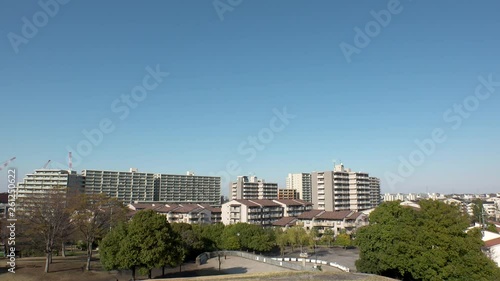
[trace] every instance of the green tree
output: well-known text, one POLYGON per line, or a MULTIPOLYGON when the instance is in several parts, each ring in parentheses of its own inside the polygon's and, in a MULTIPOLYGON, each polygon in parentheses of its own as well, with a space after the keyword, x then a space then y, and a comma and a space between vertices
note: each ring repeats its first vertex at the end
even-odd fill
POLYGON ((348 247, 352 245, 352 241, 350 235, 345 233, 342 233, 338 235, 337 236, 335 239, 334 244, 342 247, 345 249, 348 247))
POLYGON ((87 257, 86 270, 90 270, 91 261, 93 250, 92 246, 96 241, 97 239, 101 239, 111 228, 115 223, 123 222, 126 218, 126 209, 124 205, 115 198, 111 198, 104 194, 79 194, 74 199, 72 213, 72 222, 85 240, 86 244, 87 257))
POLYGON ((182 244, 181 238, 174 232, 164 216, 158 214, 151 210, 139 211, 126 226, 121 226, 114 229, 105 237, 101 243, 101 261, 103 265, 107 270, 116 269, 132 269, 132 279, 135 280, 135 275, 136 269, 143 268, 148 271, 148 277, 151 278, 151 270, 169 265, 175 265, 179 264, 183 261, 184 257, 181 246, 182 244))
POLYGON ((303 248, 304 246, 308 246, 310 243, 310 238, 308 234, 302 226, 298 225, 290 228, 286 231, 288 238, 288 240, 292 248, 300 246, 301 252, 303 252, 303 248))
POLYGON ((334 241, 334 233, 332 229, 328 228, 329 229, 326 229, 321 237, 321 243, 328 245, 329 247, 331 246, 333 241, 334 241))
POLYGON ((239 223, 231 225, 225 227, 223 232, 222 239, 223 243, 222 244, 224 249, 233 250, 246 250, 264 252, 269 251, 273 247, 275 243, 275 239, 274 234, 272 230, 265 230, 260 226, 251 224, 243 223, 239 223))
POLYGON ((494 225, 496 224, 488 223, 486 230, 496 233, 499 233, 497 227, 494 225))
POLYGON ((276 245, 280 248, 280 255, 283 256, 285 252, 286 245, 288 244, 288 237, 283 229, 279 227, 277 227, 274 229, 276 245))
POLYGON ((200 238, 203 245, 204 251, 215 251, 223 248, 223 233, 225 228, 224 224, 220 223, 215 224, 201 225, 193 225, 193 230, 200 238))
POLYGON ((205 245, 202 239, 201 239, 199 231, 195 231, 195 230, 191 224, 183 223, 172 223, 171 226, 174 232, 178 234, 181 239, 182 243, 182 247, 184 250, 185 257, 189 259, 193 259, 200 254, 205 251, 205 245))
POLYGON ((482 223, 483 221, 483 201, 480 199, 475 199, 471 202, 474 204, 473 207, 473 214, 472 221, 473 223, 477 222, 478 223, 482 223))
POLYGON ((420 210, 399 205, 399 202, 388 202, 381 205, 370 214, 370 225, 358 230, 356 241, 360 249, 360 258, 356 263, 358 270, 362 272, 382 275, 407 280, 500 280, 500 271, 496 265, 481 252, 482 244, 480 230, 466 231, 470 221, 467 216, 463 214, 457 206, 451 206, 439 201, 426 200, 420 202, 420 210))

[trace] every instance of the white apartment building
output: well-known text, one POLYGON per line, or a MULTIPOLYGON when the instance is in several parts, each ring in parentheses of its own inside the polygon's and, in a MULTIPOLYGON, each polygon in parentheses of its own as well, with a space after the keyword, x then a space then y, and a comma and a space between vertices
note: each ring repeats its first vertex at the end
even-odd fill
POLYGON ((273 223, 283 217, 283 209, 282 205, 277 203, 272 200, 263 199, 257 200, 251 200, 237 199, 223 204, 221 208, 222 214, 222 223, 226 225, 240 223, 247 223, 265 226, 272 226, 273 223))
POLYGON ((150 203, 135 203, 133 204, 129 204, 127 207, 133 211, 150 210, 156 211, 156 213, 164 215, 169 223, 177 223, 200 224, 206 224, 216 222, 212 220, 213 217, 209 206, 198 204, 172 204, 150 203))
POLYGON ((184 204, 201 204, 220 205, 221 196, 220 198, 221 181, 220 177, 202 176, 197 176, 190 172, 185 175, 159 174, 138 172, 136 168, 128 172, 91 170, 83 170, 82 174, 84 178, 84 189, 87 194, 102 193, 106 193, 108 196, 115 197, 124 202, 131 203, 136 201, 145 202, 164 202, 184 204))
POLYGON ((19 182, 17 190, 17 198, 22 201, 27 199, 41 197, 49 190, 53 190, 57 188, 64 190, 64 192, 73 191, 81 192, 83 187, 82 177, 78 175, 75 171, 62 170, 56 169, 37 169, 34 173, 26 175, 22 182, 19 182))
POLYGON ((311 176, 311 173, 297 173, 293 174, 288 174, 288 175, 286 179, 286 188, 288 189, 292 189, 296 190, 299 194, 299 198, 308 202, 312 202, 311 176))
POLYGON ((223 204, 221 209, 222 215, 222 222, 226 225, 233 224, 241 222, 255 224, 265 226, 270 226, 275 222, 286 216, 297 216, 312 209, 312 203, 301 200, 269 200, 265 199, 247 200, 237 199, 223 204))
POLYGON ((85 193, 90 194, 104 193, 111 197, 114 197, 124 202, 130 203, 136 201, 158 201, 158 193, 155 189, 155 174, 149 173, 138 172, 137 169, 130 169, 130 172, 95 170, 83 170, 82 174, 84 178, 84 187, 85 193))
POLYGON ((244 199, 248 200, 261 199, 278 199, 278 183, 266 183, 263 179, 259 179, 255 176, 238 176, 237 181, 232 183, 231 190, 231 199, 244 199))
POLYGON ((360 211, 374 208, 380 204, 380 179, 373 177, 369 177, 369 173, 358 172, 354 172, 340 164, 335 166, 333 171, 315 172, 311 173, 312 191, 312 202, 315 209, 329 211, 352 210, 360 211))
POLYGON ((189 172, 185 175, 181 175, 161 174, 157 175, 157 186, 159 201, 163 202, 180 203, 178 204, 187 203, 193 203, 215 205, 221 205, 221 178, 212 176, 197 176, 193 173, 189 172))
POLYGON ((368 225, 368 216, 362 213, 353 211, 334 211, 312 210, 302 214, 297 217, 297 222, 302 224, 305 229, 308 230, 315 228, 319 233, 323 233, 327 229, 331 229, 334 233, 334 235, 338 235, 341 231, 345 231, 350 234, 351 233, 358 228, 363 226, 368 225))

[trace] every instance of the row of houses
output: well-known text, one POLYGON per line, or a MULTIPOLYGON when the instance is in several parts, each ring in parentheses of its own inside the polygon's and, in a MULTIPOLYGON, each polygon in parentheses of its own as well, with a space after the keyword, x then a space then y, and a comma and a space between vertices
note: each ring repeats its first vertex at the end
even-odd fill
POLYGON ((223 204, 221 209, 201 204, 174 204, 152 203, 139 203, 129 204, 128 207, 131 211, 131 215, 141 210, 151 210, 164 215, 170 223, 180 222, 184 223, 197 224, 222 223, 226 225, 241 223, 246 223, 260 225, 264 227, 279 227, 286 228, 297 225, 302 225, 306 230, 317 229, 321 234, 327 229, 331 229, 336 235, 342 231, 350 233, 357 228, 368 224, 368 214, 354 211, 335 211, 313 210, 312 203, 301 200, 295 199, 272 200, 262 199, 250 200, 238 199, 223 204))
POLYGON ((358 228, 364 226, 368 225, 368 215, 362 212, 348 211, 335 211, 311 210, 296 217, 284 217, 272 224, 274 226, 288 228, 297 225, 303 226, 306 230, 310 230, 314 228, 320 233, 324 233, 325 230, 329 229, 333 231, 335 236, 342 232, 351 233, 358 228))
POLYGON ((133 216, 137 212, 143 210, 152 210, 160 214, 165 215, 169 223, 179 223, 198 224, 219 223, 222 221, 221 216, 221 209, 204 204, 173 204, 151 203, 135 203, 126 205, 131 211, 130 215, 133 216))

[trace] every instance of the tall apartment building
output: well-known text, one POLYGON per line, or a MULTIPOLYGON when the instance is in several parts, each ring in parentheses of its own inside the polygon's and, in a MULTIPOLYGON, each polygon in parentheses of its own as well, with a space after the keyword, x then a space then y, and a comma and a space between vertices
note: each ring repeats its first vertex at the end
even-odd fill
POLYGON ((205 176, 197 176, 189 172, 185 175, 181 175, 161 174, 157 175, 157 182, 159 198, 159 201, 163 202, 178 203, 178 204, 189 203, 217 205, 221 204, 221 177, 205 176))
POLYGON ((137 169, 130 169, 130 172, 94 170, 83 170, 82 174, 84 178, 84 187, 85 193, 89 194, 104 193, 111 197, 114 197, 124 202, 129 203, 136 201, 159 201, 158 191, 155 185, 156 176, 152 173, 146 173, 138 172, 137 169))
POLYGON ((277 199, 278 195, 278 183, 266 183, 263 179, 259 179, 255 176, 238 176, 237 181, 232 183, 231 192, 231 196, 232 200, 237 199, 249 199, 247 200, 256 199, 277 199))
POLYGON ((37 169, 31 174, 26 175, 22 182, 19 182, 17 190, 17 198, 21 205, 20 209, 24 209, 22 205, 28 204, 29 200, 32 199, 42 198, 48 192, 60 188, 63 193, 72 192, 81 192, 83 188, 83 184, 82 177, 73 171, 54 169, 37 169))
POLYGON ((89 170, 85 170, 81 173, 84 177, 84 189, 87 194, 100 193, 106 193, 108 196, 115 197, 122 201, 127 203, 140 202, 164 202, 182 204, 190 203, 199 204, 220 205, 221 177, 197 176, 189 172, 185 175, 159 174, 138 172, 137 169, 132 169, 128 172, 89 170))
POLYGON ((288 176, 286 180, 286 188, 289 189, 293 189, 297 190, 300 199, 308 202, 312 202, 311 176, 311 173, 297 173, 295 174, 288 174, 288 176))
POLYGON ((312 201, 315 209, 329 211, 352 210, 360 211, 376 207, 379 199, 375 199, 377 192, 379 195, 380 185, 378 179, 374 178, 370 179, 368 173, 358 172, 353 172, 349 169, 344 168, 343 164, 335 166, 333 171, 315 172, 311 173, 312 201))

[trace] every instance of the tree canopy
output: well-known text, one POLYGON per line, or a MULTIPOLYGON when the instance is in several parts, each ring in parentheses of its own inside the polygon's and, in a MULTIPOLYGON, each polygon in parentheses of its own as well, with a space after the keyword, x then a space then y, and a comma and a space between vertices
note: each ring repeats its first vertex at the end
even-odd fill
POLYGON ((356 242, 360 249, 360 258, 356 263, 357 269, 362 272, 376 274, 408 280, 500 280, 500 269, 480 250, 483 245, 479 229, 466 232, 469 225, 469 218, 456 206, 451 206, 442 202, 430 200, 420 202, 420 210, 402 206, 397 202, 387 202, 378 207, 370 216, 370 225, 358 230, 356 242))
POLYGON ((140 211, 127 223, 114 228, 101 242, 100 247, 102 264, 107 270, 118 269, 131 269, 134 279, 136 269, 145 269, 149 271, 149 277, 151 277, 151 269, 170 265, 177 265, 184 260, 184 253, 182 249, 182 241, 178 234, 174 232, 164 216, 156 213, 150 209, 146 211, 140 211))

